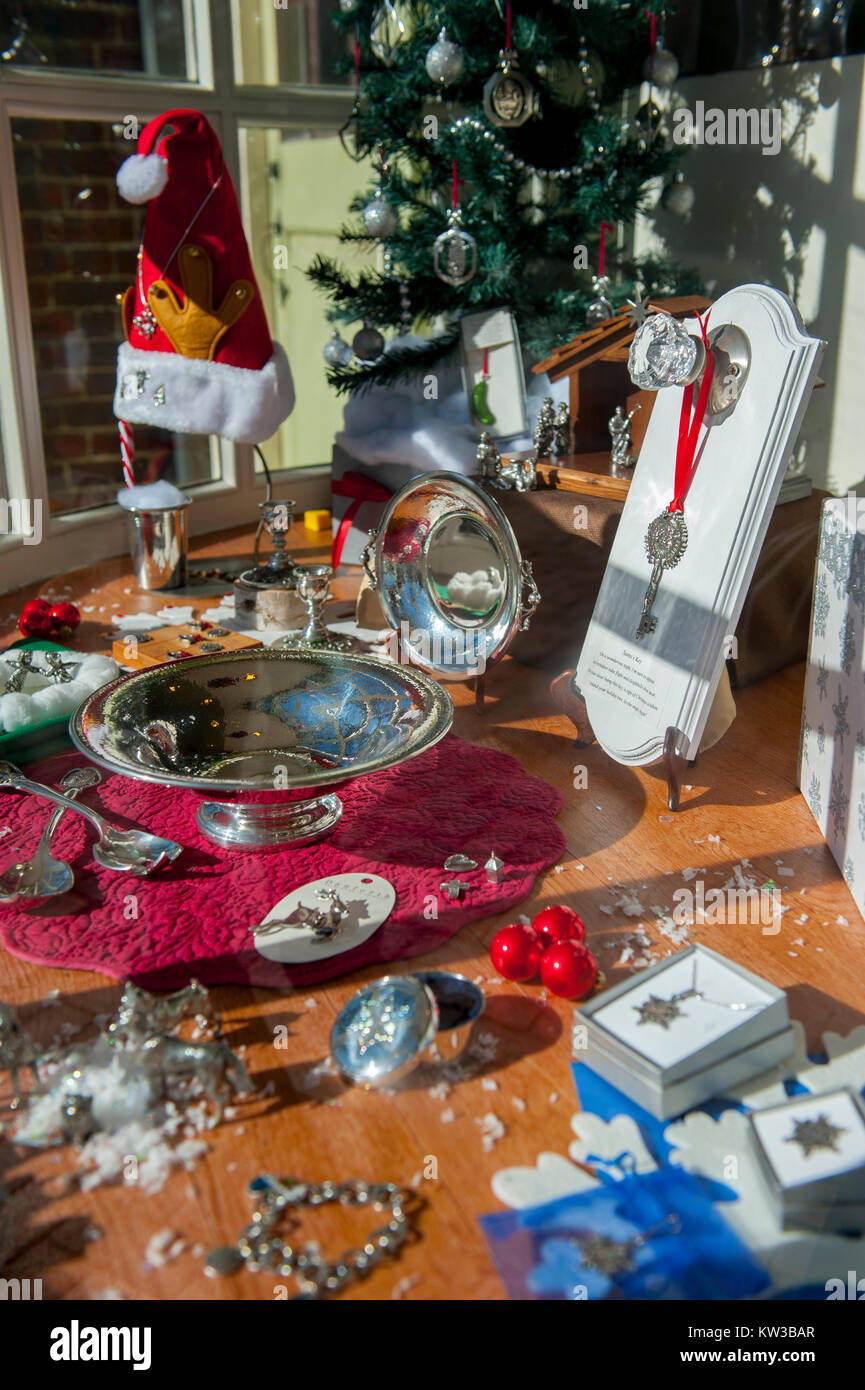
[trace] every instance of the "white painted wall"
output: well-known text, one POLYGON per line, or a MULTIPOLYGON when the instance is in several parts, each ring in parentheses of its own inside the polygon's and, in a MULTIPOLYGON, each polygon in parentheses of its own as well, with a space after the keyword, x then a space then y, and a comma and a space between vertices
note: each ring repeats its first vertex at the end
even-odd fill
POLYGON ((694 108, 698 100, 717 108, 782 108, 785 142, 777 156, 764 156, 759 147, 699 146, 688 151, 681 168, 697 195, 694 210, 686 221, 657 206, 639 219, 634 234, 635 251, 641 254, 656 247, 660 235, 672 257, 699 269, 712 296, 749 281, 772 284, 791 295, 811 332, 829 341, 821 372, 827 386, 815 392, 800 435, 797 457, 816 484, 841 495, 850 489, 865 492, 865 60, 861 54, 840 60, 682 80, 672 105, 694 108))

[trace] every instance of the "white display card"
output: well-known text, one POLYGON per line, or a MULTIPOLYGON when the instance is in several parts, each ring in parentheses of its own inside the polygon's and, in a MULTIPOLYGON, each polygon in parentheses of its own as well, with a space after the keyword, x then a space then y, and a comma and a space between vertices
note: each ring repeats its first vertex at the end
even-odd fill
POLYGON ((478 438, 485 429, 495 440, 526 434, 527 426, 525 377, 516 321, 508 308, 499 308, 465 316, 460 321, 460 335, 462 374, 472 423, 478 438), (478 421, 473 408, 473 387, 482 380, 485 354, 487 359, 487 380, 486 401, 495 423, 484 424, 478 421))
POLYGON ((754 1113, 750 1121, 781 1188, 787 1189, 863 1169, 863 1200, 865 1200, 865 1125, 862 1114, 847 1091, 797 1097, 789 1104, 754 1113), (824 1133, 831 1139, 831 1146, 814 1147, 806 1154, 807 1144, 794 1140, 798 1125, 824 1121, 831 1128, 824 1133))
MULTIPOLYGON (((737 401, 720 415, 708 415, 698 450, 698 464, 683 507, 689 542, 680 563, 663 573, 652 610, 657 629, 637 642, 636 635, 651 571, 644 544, 649 524, 667 508, 673 496, 676 451, 684 387, 659 389, 574 679, 598 741, 613 758, 625 764, 646 764, 661 757, 668 727, 679 731, 679 753, 692 757, 696 754, 783 478, 819 366, 824 343, 808 336, 793 305, 783 293, 763 285, 747 285, 724 294, 709 310, 708 337, 725 325, 736 325, 750 344, 750 363, 737 401)), ((701 335, 696 318, 684 323, 691 334, 701 335)))
POLYGON ((697 951, 672 956, 668 967, 645 981, 637 979, 632 988, 592 1014, 592 1020, 612 1033, 629 1047, 662 1068, 667 1069, 734 1030, 774 1002, 773 996, 743 977, 726 963, 697 951), (641 1022, 640 1007, 649 1003, 651 997, 665 1000, 696 987, 706 998, 688 997, 677 1002, 678 1016, 671 1019, 666 1027, 657 1022, 641 1022), (735 1010, 727 1006, 739 1003, 748 1007, 735 1010))

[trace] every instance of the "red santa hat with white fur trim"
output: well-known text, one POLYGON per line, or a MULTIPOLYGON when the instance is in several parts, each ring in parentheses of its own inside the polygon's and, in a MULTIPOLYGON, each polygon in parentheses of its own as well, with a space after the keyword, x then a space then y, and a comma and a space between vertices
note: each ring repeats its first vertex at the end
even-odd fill
POLYGON ((147 205, 135 283, 121 299, 126 341, 119 347, 114 412, 119 420, 155 425, 177 432, 213 434, 242 443, 258 443, 271 437, 295 405, 290 368, 282 348, 271 339, 242 224, 236 194, 215 133, 203 114, 193 110, 172 110, 148 123, 141 132, 137 151, 124 162, 117 174, 118 190, 128 202, 147 205))

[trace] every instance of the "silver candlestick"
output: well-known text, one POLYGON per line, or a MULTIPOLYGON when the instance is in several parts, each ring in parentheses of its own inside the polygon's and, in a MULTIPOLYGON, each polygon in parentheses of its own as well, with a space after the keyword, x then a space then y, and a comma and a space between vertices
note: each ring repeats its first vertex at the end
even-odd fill
POLYGON ((241 574, 240 579, 246 584, 271 588, 276 587, 294 587, 296 567, 291 555, 286 551, 287 539, 294 518, 295 500, 288 499, 279 501, 265 501, 259 503, 260 519, 255 545, 254 566, 241 574), (272 552, 266 564, 258 564, 259 540, 262 528, 266 530, 272 545, 272 552))

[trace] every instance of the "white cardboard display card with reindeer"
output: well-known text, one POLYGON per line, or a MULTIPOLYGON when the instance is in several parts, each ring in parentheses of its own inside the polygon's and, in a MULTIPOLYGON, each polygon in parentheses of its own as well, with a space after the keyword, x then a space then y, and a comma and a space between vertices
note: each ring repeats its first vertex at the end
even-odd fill
MULTIPOLYGON (((646 556, 648 526, 667 509, 674 494, 674 476, 684 387, 659 390, 574 679, 598 742, 617 761, 638 766, 662 757, 667 729, 675 729, 678 754, 695 757, 722 672, 730 636, 734 633, 797 434, 813 387, 825 343, 808 335, 795 308, 783 292, 757 284, 733 289, 718 300, 708 313, 707 338, 715 360, 712 383, 684 509, 688 543, 676 564, 663 570, 651 608, 652 618, 637 637, 653 567, 646 556)), ((701 326, 695 318, 683 326, 700 340, 701 326)))

